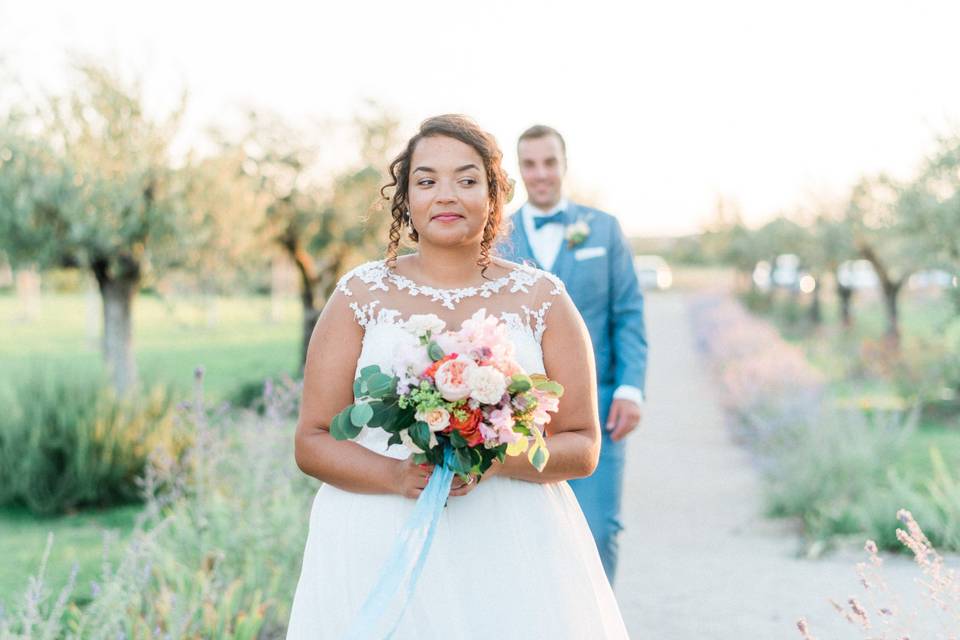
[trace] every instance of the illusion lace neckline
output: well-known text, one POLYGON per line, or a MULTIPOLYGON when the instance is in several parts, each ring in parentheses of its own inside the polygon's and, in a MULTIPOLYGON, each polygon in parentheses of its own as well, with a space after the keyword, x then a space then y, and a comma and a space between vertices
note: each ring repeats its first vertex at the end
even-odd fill
POLYGON ((514 267, 509 272, 498 278, 486 281, 482 284, 470 286, 446 288, 433 286, 420 283, 408 277, 395 272, 388 267, 383 261, 386 277, 390 280, 400 289, 415 289, 426 293, 441 292, 445 294, 454 294, 468 292, 472 295, 490 289, 496 291, 513 279, 515 274, 523 267, 514 267))
POLYGON ((523 264, 518 265, 502 276, 479 285, 456 288, 439 288, 421 284, 407 277, 390 270, 385 259, 361 265, 343 277, 336 288, 348 296, 354 295, 347 283, 354 276, 369 286, 370 291, 380 290, 388 292, 387 282, 393 285, 395 289, 412 296, 422 295, 442 304, 446 308, 453 310, 457 304, 464 299, 474 297, 489 298, 504 289, 513 293, 521 291, 528 294, 530 286, 542 277, 546 277, 554 283, 553 295, 559 294, 563 288, 562 283, 553 275, 523 264))

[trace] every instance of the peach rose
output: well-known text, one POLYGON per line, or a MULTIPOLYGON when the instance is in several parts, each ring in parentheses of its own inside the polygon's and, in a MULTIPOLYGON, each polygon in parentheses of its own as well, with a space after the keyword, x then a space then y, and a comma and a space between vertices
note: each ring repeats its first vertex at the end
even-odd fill
POLYGON ((457 358, 445 362, 437 369, 434 377, 436 386, 442 397, 447 400, 453 402, 467 398, 470 394, 470 388, 467 381, 470 373, 477 366, 470 358, 457 358))

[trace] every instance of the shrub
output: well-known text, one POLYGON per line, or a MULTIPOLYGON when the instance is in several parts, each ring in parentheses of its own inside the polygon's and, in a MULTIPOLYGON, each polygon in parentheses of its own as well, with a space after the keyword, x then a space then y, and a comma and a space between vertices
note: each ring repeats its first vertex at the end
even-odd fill
POLYGON ((137 478, 143 473, 151 451, 160 450, 173 457, 178 457, 185 447, 185 434, 176 424, 171 395, 160 386, 149 392, 119 397, 96 380, 37 371, 9 390, 3 401, 4 410, 0 416, 0 505, 21 504, 40 516, 61 513, 91 505, 104 506, 138 500, 137 478))
POLYGON ((276 385, 292 385, 292 378, 284 373, 276 378, 272 377, 265 379, 250 380, 242 383, 233 389, 227 396, 227 402, 234 407, 253 410, 262 415, 267 405, 266 399, 270 392, 276 385))
POLYGON ((33 579, 20 602, 6 614, 0 610, 0 638, 24 639, 33 637, 70 638, 282 638, 298 576, 307 531, 310 503, 318 483, 300 472, 293 459, 292 443, 299 386, 292 384, 278 388, 267 388, 264 413, 205 407, 201 398, 181 408, 180 417, 194 437, 180 462, 158 453, 152 456, 142 483, 146 507, 116 566, 106 566, 89 604, 70 603, 71 583, 57 593, 44 582, 42 571, 33 579))
POLYGON ((916 432, 920 414, 918 408, 840 406, 825 387, 822 375, 810 365, 798 348, 785 342, 771 324, 753 316, 729 297, 703 296, 695 300, 691 315, 700 346, 714 361, 722 398, 742 440, 753 450, 763 474, 766 504, 770 515, 799 517, 808 536, 820 542, 838 536, 867 533, 886 549, 900 549, 891 515, 900 504, 909 504, 928 523, 931 538, 944 549, 960 549, 960 487, 937 450, 931 452, 933 474, 923 482, 900 476, 896 470, 907 445, 916 432))

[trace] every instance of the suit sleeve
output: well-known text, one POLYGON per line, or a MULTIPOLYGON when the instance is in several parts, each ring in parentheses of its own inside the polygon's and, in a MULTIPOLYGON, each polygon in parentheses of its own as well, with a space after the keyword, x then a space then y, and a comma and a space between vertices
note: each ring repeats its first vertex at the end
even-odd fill
POLYGON ((613 350, 616 366, 616 386, 626 385, 635 387, 641 390, 645 389, 647 354, 648 349, 645 330, 644 311, 644 300, 635 271, 632 251, 618 221, 614 217, 612 226, 610 275, 612 336, 613 350))

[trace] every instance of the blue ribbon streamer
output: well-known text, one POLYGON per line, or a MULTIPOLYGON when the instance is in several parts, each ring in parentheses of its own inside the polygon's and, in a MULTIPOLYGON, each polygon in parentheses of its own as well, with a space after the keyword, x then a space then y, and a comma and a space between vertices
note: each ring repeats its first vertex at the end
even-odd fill
POLYGON ((453 476, 452 466, 453 447, 445 447, 443 464, 435 468, 431 477, 418 499, 413 511, 398 536, 377 582, 345 635, 345 640, 361 640, 388 639, 393 636, 410 602, 430 548, 439 518, 448 497, 453 476))

